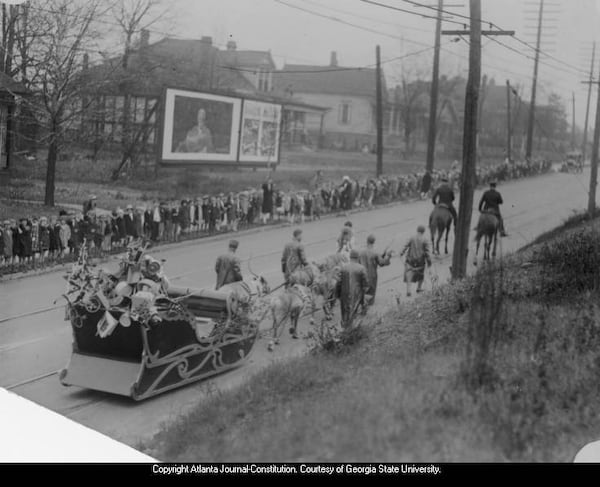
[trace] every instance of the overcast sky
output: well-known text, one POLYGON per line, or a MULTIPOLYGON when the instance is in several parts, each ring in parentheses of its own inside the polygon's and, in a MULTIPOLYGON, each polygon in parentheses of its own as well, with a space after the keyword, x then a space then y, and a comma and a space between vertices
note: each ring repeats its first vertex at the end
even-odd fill
MULTIPOLYGON (((380 44, 388 86, 396 84, 402 71, 427 78, 431 77, 432 50, 427 48, 433 46, 435 20, 397 11, 357 0, 171 0, 174 27, 169 30, 178 37, 197 38, 208 35, 223 48, 228 40, 235 40, 239 49, 270 50, 279 69, 284 63, 325 65, 329 63, 331 51, 336 51, 340 66, 368 66, 374 63, 376 45, 380 44), (389 61, 407 55, 402 61, 389 61), (427 50, 415 56, 410 53, 427 50)), ((547 0, 538 89, 539 102, 544 103, 551 92, 557 92, 566 100, 569 114, 571 95, 575 90, 577 123, 583 126, 587 87, 580 83, 588 73, 592 44, 600 27, 600 0, 547 0)), ((502 84, 509 78, 512 84, 520 86, 524 97, 530 98, 534 51, 518 40, 534 45, 538 0, 482 0, 482 18, 504 29, 516 31, 516 38, 494 37, 508 47, 502 46, 489 38, 483 39, 482 72, 502 84)), ((452 37, 442 36, 441 75, 467 74, 468 44, 463 40, 452 42, 452 37)), ((460 5, 448 9, 458 14, 444 22, 444 29, 459 29, 463 27, 452 22, 468 22, 459 15, 468 15, 469 0, 446 0, 445 5, 460 5)), ((402 0, 377 0, 377 2, 435 17, 436 11, 418 7, 402 0)), ((430 6, 438 3, 434 0, 420 0, 430 6)), ((162 37, 153 32, 151 42, 162 37)))

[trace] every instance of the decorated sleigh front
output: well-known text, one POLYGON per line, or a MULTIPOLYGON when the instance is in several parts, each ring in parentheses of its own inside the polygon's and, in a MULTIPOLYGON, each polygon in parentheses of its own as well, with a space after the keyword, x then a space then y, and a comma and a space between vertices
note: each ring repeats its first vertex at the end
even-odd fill
POLYGON ((130 248, 117 273, 111 274, 88 265, 85 249, 68 277, 69 288, 65 296, 68 302, 66 319, 71 322, 73 333, 73 352, 68 365, 60 374, 61 383, 128 396, 140 400, 222 372, 241 365, 248 359, 258 334, 258 325, 251 320, 246 309, 232 316, 229 294, 211 290, 174 288, 170 286, 162 271, 162 264, 146 254, 139 244, 130 248))

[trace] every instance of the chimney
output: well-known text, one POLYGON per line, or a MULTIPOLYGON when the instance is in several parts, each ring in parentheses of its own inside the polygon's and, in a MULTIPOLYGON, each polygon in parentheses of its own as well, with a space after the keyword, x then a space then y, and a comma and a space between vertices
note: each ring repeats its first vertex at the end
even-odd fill
POLYGON ((141 48, 148 47, 149 43, 150 33, 148 30, 144 29, 141 31, 140 40, 140 46, 141 48))
POLYGON ((227 50, 230 51, 235 51, 237 46, 235 41, 231 40, 227 42, 227 50))
POLYGON ((210 36, 202 36, 200 40, 200 42, 207 45, 208 46, 212 46, 212 37, 210 36))
POLYGON ((332 51, 331 53, 330 66, 332 67, 336 67, 338 66, 337 55, 336 51, 332 51))

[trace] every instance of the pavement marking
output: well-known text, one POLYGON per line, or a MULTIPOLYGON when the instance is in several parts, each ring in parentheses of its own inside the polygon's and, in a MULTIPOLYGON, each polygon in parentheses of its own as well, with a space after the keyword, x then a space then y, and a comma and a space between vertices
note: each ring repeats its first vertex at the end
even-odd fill
POLYGON ((52 376, 59 373, 60 369, 55 371, 49 372, 42 375, 41 375, 31 378, 25 380, 8 386, 5 386, 4 389, 11 390, 36 381, 52 376))

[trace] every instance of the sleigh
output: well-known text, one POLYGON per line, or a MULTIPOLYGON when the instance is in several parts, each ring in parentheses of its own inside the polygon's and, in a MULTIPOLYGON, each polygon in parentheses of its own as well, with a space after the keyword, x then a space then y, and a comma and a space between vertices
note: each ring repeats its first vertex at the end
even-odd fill
POLYGON ((119 276, 103 275, 90 280, 88 286, 75 286, 76 298, 68 300, 66 317, 71 323, 73 334, 73 350, 68 366, 59 374, 62 385, 72 385, 131 397, 136 400, 141 400, 238 367, 248 360, 257 337, 258 327, 244 313, 231 317, 227 294, 212 290, 175 288, 164 289, 157 280, 140 279, 131 283, 130 261, 126 262, 119 276))

